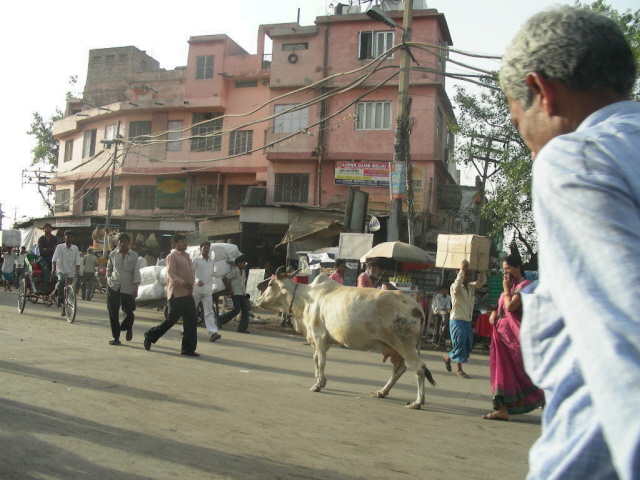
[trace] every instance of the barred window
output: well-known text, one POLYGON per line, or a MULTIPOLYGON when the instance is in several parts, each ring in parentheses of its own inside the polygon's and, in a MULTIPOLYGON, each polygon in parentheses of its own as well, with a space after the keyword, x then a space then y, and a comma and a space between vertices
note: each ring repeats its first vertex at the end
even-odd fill
POLYGON ((70 189, 66 189, 62 190, 57 190, 55 193, 55 205, 54 209, 55 213, 67 212, 70 211, 70 207, 69 203, 70 197, 70 189))
POLYGON ((82 158, 92 157, 95 153, 96 143, 96 139, 97 129, 89 130, 84 132, 84 138, 82 158))
POLYGON ((149 136, 151 133, 151 121, 132 121, 129 125, 129 140, 135 143, 148 143, 150 139, 149 136))
POLYGON ((196 62, 196 79, 209 79, 213 78, 214 55, 209 56, 198 56, 196 62))
POLYGON ((105 130, 104 139, 107 140, 111 140, 115 139, 116 135, 117 124, 111 124, 113 125, 109 125, 105 126, 105 130))
POLYGON ((387 101, 379 101, 377 102, 360 102, 356 104, 356 114, 357 118, 356 125, 356 130, 387 130, 391 129, 391 102, 387 101))
POLYGON ((64 162, 68 162, 72 160, 73 158, 73 140, 69 140, 65 142, 64 157, 64 162))
POLYGON ((193 208, 196 210, 210 210, 217 211, 220 203, 220 195, 219 188, 214 185, 197 185, 194 189, 195 196, 194 194, 193 208))
POLYGON ((278 116, 274 118, 274 133, 290 133, 299 131, 300 129, 308 126, 308 107, 303 108, 295 111, 289 111, 297 106, 296 104, 288 104, 283 105, 275 105, 274 112, 278 116))
POLYGON ((193 126, 191 130, 192 137, 191 144, 191 151, 199 152, 208 151, 221 151, 221 136, 212 136, 217 132, 222 130, 222 120, 220 114, 208 112, 206 113, 194 113, 193 118, 193 126))
MULTIPOLYGON (((123 187, 121 186, 114 186, 113 190, 112 209, 121 209, 122 205, 123 187)), ((107 195, 105 205, 105 209, 108 209, 108 205, 110 188, 107 188, 107 195)))
POLYGON ((183 135, 183 120, 172 120, 168 122, 168 127, 166 150, 169 151, 181 151, 182 147, 182 143, 181 139, 183 135))
POLYGON ((83 196, 82 211, 96 211, 98 206, 98 195, 99 189, 87 189, 83 191, 83 196))
POLYGON ((275 184, 274 201, 277 202, 304 203, 308 203, 309 178, 309 174, 275 174, 275 184))
MULTIPOLYGON (((358 59, 363 60, 377 57, 393 46, 394 37, 393 32, 385 31, 364 31, 358 33, 358 59)), ((386 58, 393 58, 393 54, 389 54, 386 58)))
POLYGON ((135 186, 131 186, 129 194, 129 209, 152 209, 155 207, 156 185, 139 185, 135 186))
POLYGON ((229 185, 227 192, 227 210, 238 210, 243 202, 250 185, 229 185))
POLYGON ((253 130, 238 130, 240 131, 231 132, 230 136, 229 155, 237 155, 249 152, 252 150, 252 144, 253 130))

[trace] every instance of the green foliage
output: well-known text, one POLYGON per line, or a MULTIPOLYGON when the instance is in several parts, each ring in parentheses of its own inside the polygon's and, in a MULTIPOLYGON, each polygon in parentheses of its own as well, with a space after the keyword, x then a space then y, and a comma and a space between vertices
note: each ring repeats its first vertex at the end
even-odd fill
MULTIPOLYGON (((515 128, 511 125, 507 99, 501 92, 496 78, 487 77, 480 82, 487 88, 468 90, 457 86, 454 101, 457 108, 459 144, 456 153, 456 161, 467 165, 474 164, 480 176, 484 165, 484 159, 489 158, 496 161, 489 164, 487 192, 488 202, 483 206, 482 214, 493 226, 488 235, 497 238, 505 234, 514 236, 517 244, 527 252, 525 256, 531 263, 530 269, 536 267, 537 235, 533 221, 531 191, 531 173, 532 161, 529 150, 515 128)), ((576 6, 601 12, 618 22, 629 41, 637 59, 640 64, 640 10, 621 13, 599 0, 589 5, 576 2, 576 6)), ((636 82, 634 94, 636 100, 640 100, 640 82, 636 82)))
POLYGON ((54 172, 57 167, 59 148, 58 142, 53 135, 52 128, 53 122, 64 117, 64 113, 56 108, 56 113, 46 121, 39 112, 34 112, 31 128, 26 134, 33 135, 36 139, 36 145, 32 150, 33 158, 30 166, 41 165, 54 172))

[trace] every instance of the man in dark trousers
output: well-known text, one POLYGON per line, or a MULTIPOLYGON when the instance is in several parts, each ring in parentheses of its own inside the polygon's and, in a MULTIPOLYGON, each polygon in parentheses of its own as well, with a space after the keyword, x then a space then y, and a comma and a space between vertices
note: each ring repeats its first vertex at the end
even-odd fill
POLYGON ((112 332, 112 338, 109 342, 110 345, 120 345, 120 331, 126 331, 126 340, 131 341, 133 334, 133 330, 135 303, 141 278, 137 264, 138 255, 130 249, 130 237, 125 233, 120 233, 118 237, 118 247, 110 253, 107 268, 107 302, 112 332), (119 317, 120 306, 126 314, 124 320, 120 324, 119 317))
POLYGON ((38 245, 39 257, 38 262, 42 267, 44 279, 49 282, 52 264, 52 258, 58 244, 58 238, 52 234, 52 225, 49 223, 45 223, 43 227, 44 234, 38 240, 38 245))
POLYGON ((251 333, 248 331, 249 317, 249 305, 246 296, 246 277, 245 273, 246 263, 246 259, 243 254, 235 259, 234 264, 235 264, 230 273, 223 277, 223 282, 232 298, 233 306, 233 310, 224 314, 219 316, 218 321, 222 326, 235 318, 242 311, 241 319, 237 329, 238 333, 251 333))
POLYGON ((147 351, 182 317, 183 321, 183 334, 181 354, 198 358, 199 354, 195 352, 197 344, 197 312, 193 294, 193 289, 195 281, 195 270, 191 259, 187 251, 187 236, 181 233, 177 233, 172 238, 172 244, 174 248, 166 258, 167 281, 168 314, 166 319, 158 325, 145 332, 144 346, 147 351))

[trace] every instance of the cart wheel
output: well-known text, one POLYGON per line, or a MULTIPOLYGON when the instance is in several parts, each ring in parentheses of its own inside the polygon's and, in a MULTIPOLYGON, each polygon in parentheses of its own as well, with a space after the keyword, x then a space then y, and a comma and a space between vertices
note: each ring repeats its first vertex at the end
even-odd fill
POLYGON ((202 302, 199 302, 197 306, 197 325, 201 325, 204 321, 204 308, 202 304, 202 302))
POLYGON ((20 280, 18 294, 18 309, 20 314, 23 313, 25 306, 27 298, 27 290, 26 281, 24 278, 20 280))
POLYGON ((76 294, 71 285, 65 287, 65 297, 63 306, 66 318, 69 323, 73 323, 75 319, 77 307, 77 299, 76 294))
POLYGON ((95 279, 89 283, 91 284, 86 286, 85 285, 86 295, 86 300, 89 301, 93 298, 95 291, 95 287, 96 287, 95 283, 95 279))

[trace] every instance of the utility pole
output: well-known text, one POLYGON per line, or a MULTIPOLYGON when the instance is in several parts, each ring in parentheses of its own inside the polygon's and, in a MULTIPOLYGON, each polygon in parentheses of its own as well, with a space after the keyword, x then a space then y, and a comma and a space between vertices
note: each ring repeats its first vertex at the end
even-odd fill
MULTIPOLYGON (((412 188, 409 184, 411 180, 411 168, 409 134, 409 118, 410 106, 408 96, 408 92, 410 72, 410 51, 406 45, 411 39, 413 11, 413 0, 404 0, 403 28, 402 40, 403 46, 400 55, 400 69, 398 90, 397 115, 393 162, 396 168, 404 163, 405 171, 404 179, 407 189, 412 188)), ((388 241, 397 241, 400 237, 400 227, 402 219, 402 198, 393 198, 390 194, 390 214, 388 228, 388 241)), ((412 215, 408 217, 409 231, 409 244, 413 243, 412 215)), ((409 208, 411 215, 413 212, 413 204, 409 208)))
POLYGON ((115 167, 118 156, 118 146, 121 141, 119 137, 120 120, 118 120, 115 137, 113 140, 102 140, 109 148, 111 144, 115 144, 114 150, 111 173, 109 192, 107 203, 107 214, 105 224, 105 231, 103 247, 103 259, 107 259, 107 254, 110 222, 112 213, 113 197, 113 193, 115 178, 115 167))

